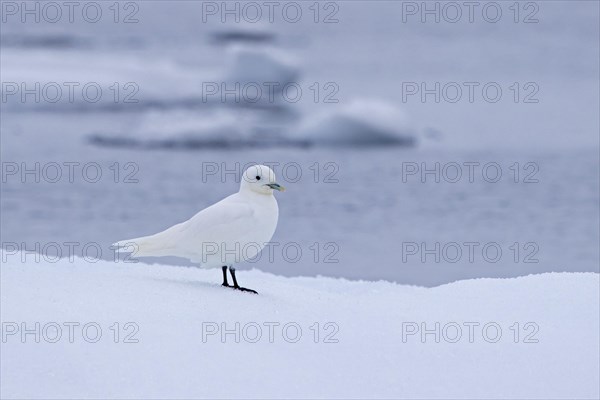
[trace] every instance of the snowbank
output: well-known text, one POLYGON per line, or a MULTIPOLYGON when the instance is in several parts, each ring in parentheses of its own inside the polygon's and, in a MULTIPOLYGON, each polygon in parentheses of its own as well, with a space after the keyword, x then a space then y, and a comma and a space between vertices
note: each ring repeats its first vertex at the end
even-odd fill
POLYGON ((1 362, 2 398, 272 398, 276 397, 351 398, 597 398, 599 394, 599 275, 592 273, 554 273, 511 279, 483 279, 462 281, 430 289, 379 282, 357 282, 324 278, 284 278, 255 270, 238 272, 239 283, 259 291, 257 296, 219 287, 222 272, 215 270, 100 261, 95 263, 78 259, 36 263, 31 254, 23 264, 18 255, 3 254, 1 276, 2 334, 1 362), (421 337, 422 328, 433 331, 421 337), (24 328, 34 332, 21 336, 24 328), (223 328, 232 331, 222 337, 223 328))

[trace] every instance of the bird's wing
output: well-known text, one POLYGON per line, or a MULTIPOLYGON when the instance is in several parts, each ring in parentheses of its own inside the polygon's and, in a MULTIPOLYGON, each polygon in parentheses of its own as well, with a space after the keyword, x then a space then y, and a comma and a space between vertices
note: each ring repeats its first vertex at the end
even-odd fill
POLYGON ((186 246, 197 247, 203 242, 211 242, 220 243, 225 242, 229 243, 241 240, 249 233, 252 232, 258 222, 254 208, 246 202, 240 200, 236 193, 211 206, 199 212, 189 220, 183 223, 184 225, 178 231, 179 242, 186 246))
POLYGON ((224 243, 229 244, 242 241, 245 236, 252 231, 258 222, 253 207, 246 202, 241 201, 236 193, 200 211, 190 219, 153 235, 129 240, 125 240, 115 243, 116 246, 123 246, 133 243, 135 247, 134 256, 159 256, 170 255, 193 258, 202 253, 203 243, 214 243, 220 246, 224 243))

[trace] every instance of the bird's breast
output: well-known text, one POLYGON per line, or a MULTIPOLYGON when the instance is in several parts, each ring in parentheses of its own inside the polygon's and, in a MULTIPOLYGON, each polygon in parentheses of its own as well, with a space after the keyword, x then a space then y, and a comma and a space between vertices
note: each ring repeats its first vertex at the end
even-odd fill
POLYGON ((272 238, 276 229, 278 221, 278 215, 279 211, 277 202, 274 196, 268 196, 266 200, 259 203, 255 209, 256 221, 257 219, 256 234, 260 237, 263 242, 269 242, 272 238))

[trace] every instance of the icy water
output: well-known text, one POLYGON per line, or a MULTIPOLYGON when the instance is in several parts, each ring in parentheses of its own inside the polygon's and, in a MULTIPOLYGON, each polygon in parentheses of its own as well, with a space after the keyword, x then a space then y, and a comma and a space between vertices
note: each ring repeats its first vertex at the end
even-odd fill
MULTIPOLYGON (((3 248, 16 243, 30 250, 56 242, 64 254, 71 242, 79 243, 75 255, 81 255, 84 244, 92 245, 86 254, 93 256, 97 244, 104 259, 114 256, 107 246, 116 240, 155 233, 185 219, 238 189, 236 177, 247 162, 271 163, 287 191, 277 194, 281 216, 271 252, 240 268, 255 268, 283 275, 324 275, 353 279, 386 280, 430 286, 473 277, 508 277, 551 271, 599 271, 598 37, 597 2, 539 3, 538 24, 515 23, 508 16, 495 25, 478 19, 473 23, 402 23, 401 5, 390 2, 339 2, 338 24, 316 24, 310 20, 261 26, 249 44, 240 39, 237 24, 199 23, 200 2, 141 2, 138 24, 2 24, 2 82, 98 82, 112 101, 59 103, 10 100, 2 103, 1 133, 3 178, 0 205, 3 248), (245 73, 298 81, 307 95, 300 101, 263 109, 201 102, 202 82, 246 78, 245 73), (456 102, 407 99, 402 82, 459 82, 498 83, 505 95, 495 104, 478 98, 456 102), (269 55, 286 66, 259 62, 250 73, 235 59, 239 46, 273 50, 269 55), (389 112, 362 110, 359 122, 338 117, 337 110, 358 100, 368 105, 385 103, 404 117, 387 119, 389 112), (137 103, 113 102, 110 87, 116 81, 127 95, 124 84, 132 81, 138 86, 137 103), (362 142, 304 146, 305 140, 329 136, 353 131, 362 142), (231 138, 226 148, 208 147, 197 138, 231 138), (384 145, 389 137, 414 137, 414 146, 384 145), (330 82, 337 84, 336 103, 323 102, 330 82), (130 142, 155 143, 158 137, 160 146, 122 146, 130 142), (316 103, 310 87, 316 81, 321 91, 316 103), (318 126, 316 137, 298 127, 318 126), (522 102, 537 87, 534 103, 522 102), (39 162, 39 173, 24 174, 39 162), (515 102, 514 81, 521 90, 515 102), (62 175, 56 178, 56 162, 62 175)), ((188 266, 184 260, 160 260, 188 266)))
MULTIPOLYGON (((435 285, 459 279, 478 277, 505 277, 552 271, 598 271, 598 155, 595 149, 557 151, 473 150, 442 150, 434 148, 312 149, 281 148, 225 150, 138 150, 98 147, 80 140, 56 140, 52 133, 56 117, 48 116, 47 135, 20 133, 21 142, 28 144, 4 160, 28 165, 73 162, 73 183, 69 183, 67 166, 62 166, 62 178, 54 184, 56 173, 51 167, 40 173, 41 183, 34 183, 34 173, 19 179, 9 175, 2 191, 2 242, 25 242, 31 250, 35 243, 59 242, 64 253, 67 241, 80 243, 75 254, 84 255, 82 245, 96 242, 102 249, 104 258, 113 257, 108 244, 120 239, 154 233, 182 220, 238 189, 237 174, 248 162, 264 162, 272 164, 287 192, 276 194, 280 205, 280 221, 271 253, 240 268, 256 268, 284 275, 321 275, 370 280, 383 279, 422 285, 435 285), (30 155, 32 147, 40 146, 46 150, 30 155), (435 171, 437 162, 439 173, 423 173, 424 169, 435 171), (98 165, 103 177, 95 177, 98 165), (85 180, 82 174, 85 165, 88 169, 85 180)), ((95 257, 95 246, 84 253, 95 257)), ((186 266, 183 260, 165 260, 186 266)))

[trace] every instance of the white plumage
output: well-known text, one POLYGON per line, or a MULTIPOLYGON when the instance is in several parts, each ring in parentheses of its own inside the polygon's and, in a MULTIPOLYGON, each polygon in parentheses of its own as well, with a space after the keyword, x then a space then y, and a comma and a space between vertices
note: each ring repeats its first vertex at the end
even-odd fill
MULTIPOLYGON (((274 173, 269 167, 262 165, 254 165, 243 172, 239 192, 235 193, 199 212, 190 219, 153 235, 120 241, 112 244, 122 252, 131 252, 135 257, 176 256, 186 258, 206 268, 230 267, 236 288, 233 265, 255 257, 272 238, 278 222, 278 204, 273 194, 274 190, 284 191, 283 187, 276 183, 274 173)), ((224 286, 227 282, 224 271, 224 286)))

